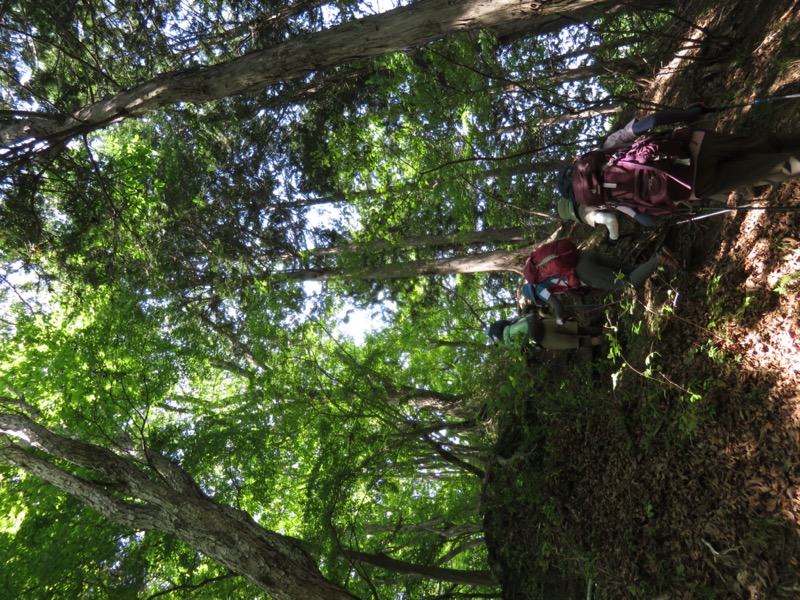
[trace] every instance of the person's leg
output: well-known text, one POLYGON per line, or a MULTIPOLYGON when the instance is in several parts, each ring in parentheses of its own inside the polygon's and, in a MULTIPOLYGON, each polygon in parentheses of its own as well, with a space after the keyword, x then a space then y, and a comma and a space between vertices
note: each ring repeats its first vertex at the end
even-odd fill
POLYGON ((698 156, 698 164, 702 163, 706 160, 714 162, 736 159, 744 155, 771 154, 778 154, 800 152, 800 134, 783 134, 755 135, 751 136, 723 133, 705 130, 698 156))
POLYGON ((577 331, 579 338, 579 345, 583 347, 596 347, 600 345, 601 341, 600 337, 603 332, 603 328, 598 326, 579 326, 577 331))
POLYGON ((730 160, 720 163, 717 167, 714 180, 710 185, 714 188, 726 191, 731 191, 741 187, 782 182, 800 175, 800 160, 792 154, 774 154, 772 155, 754 155, 746 156, 736 160, 730 160))
POLYGON ((663 264, 660 256, 654 256, 654 257, 634 268, 627 278, 627 279, 634 288, 637 288, 641 286, 655 273, 659 266, 663 264))
POLYGON ((633 270, 613 257, 590 250, 581 250, 578 254, 575 271, 580 280, 591 287, 610 291, 623 288, 627 284, 624 276, 633 270))
POLYGON ((609 268, 615 271, 620 271, 624 273, 628 273, 634 268, 613 256, 597 252, 589 251, 593 254, 592 258, 595 262, 595 263, 609 268))
POLYGON ((554 319, 543 319, 541 322, 544 330, 544 334, 540 343, 543 348, 554 350, 565 350, 578 348, 580 344, 580 338, 578 334, 578 324, 572 321, 568 321, 562 325, 557 324, 554 319))
POLYGON ((577 330, 578 336, 583 336, 596 337, 602 334, 603 328, 599 326, 581 326, 579 325, 577 330))
POLYGON ((642 212, 636 213, 634 218, 636 222, 645 227, 650 228, 656 227, 659 223, 658 218, 652 215, 642 212))
POLYGON ((694 192, 697 197, 706 197, 734 190, 738 188, 761 183, 775 183, 800 175, 800 134, 778 134, 763 136, 743 136, 724 134, 716 132, 705 132, 698 153, 694 192))
POLYGON ((575 269, 577 276, 588 286, 609 291, 613 291, 624 288, 630 284, 635 288, 639 288, 661 267, 674 274, 680 271, 681 266, 667 248, 663 249, 649 260, 632 268, 625 267, 613 257, 592 251, 580 251, 575 269))
POLYGON ((578 276, 583 282, 592 287, 610 291, 621 289, 630 284, 634 287, 641 287, 647 280, 662 265, 668 266, 668 259, 658 254, 644 263, 632 268, 624 265, 616 259, 607 255, 591 251, 583 251, 579 253, 575 269, 578 276))

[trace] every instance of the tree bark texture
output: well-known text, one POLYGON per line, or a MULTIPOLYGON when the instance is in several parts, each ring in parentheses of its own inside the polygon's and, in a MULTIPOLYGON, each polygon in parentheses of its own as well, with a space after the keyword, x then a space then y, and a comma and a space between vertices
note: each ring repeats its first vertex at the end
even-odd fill
POLYGON ((0 460, 23 469, 82 501, 113 521, 134 530, 159 530, 175 536, 191 547, 245 578, 277 600, 355 600, 353 595, 324 578, 315 562, 296 540, 262 528, 248 514, 228 506, 218 504, 204 495, 188 474, 176 464, 159 454, 146 450, 117 452, 60 435, 20 414, 0 414, 0 432, 5 434, 0 446, 0 460), (91 472, 99 484, 77 476, 55 464, 52 460, 61 460, 91 472))
POLYGON ((309 250, 309 254, 316 256, 340 255, 345 253, 364 252, 394 248, 430 248, 437 247, 441 248, 460 249, 464 247, 500 243, 518 243, 530 238, 530 230, 523 227, 510 227, 499 229, 490 229, 479 231, 463 232, 447 235, 432 235, 416 237, 408 237, 398 240, 396 244, 384 239, 373 240, 359 244, 350 244, 309 250))
POLYGON ((514 250, 500 250, 429 261, 381 265, 383 266, 349 270, 332 268, 292 270, 266 274, 265 279, 277 276, 299 281, 320 281, 366 279, 394 279, 424 276, 491 272, 514 272, 522 275, 525 262, 530 254, 541 242, 536 242, 514 250))

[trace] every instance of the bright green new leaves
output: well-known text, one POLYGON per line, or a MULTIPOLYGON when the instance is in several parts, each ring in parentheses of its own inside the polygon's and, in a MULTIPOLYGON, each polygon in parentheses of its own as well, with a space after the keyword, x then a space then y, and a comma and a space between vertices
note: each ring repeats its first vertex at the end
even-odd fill
MULTIPOLYGON (((308 496, 302 537, 328 546, 328 563, 335 577, 347 582, 353 565, 340 555, 342 547, 375 554, 386 553, 397 559, 413 563, 433 565, 455 547, 459 539, 444 532, 449 527, 462 527, 466 536, 477 536, 479 519, 474 501, 480 479, 463 467, 475 457, 463 459, 451 446, 457 441, 467 446, 478 439, 472 429, 474 422, 465 425, 463 419, 451 420, 444 414, 468 408, 458 406, 460 399, 428 389, 411 387, 398 381, 405 372, 402 356, 392 356, 400 349, 389 347, 391 340, 384 338, 374 345, 362 349, 335 344, 330 349, 331 359, 309 373, 325 390, 320 408, 307 416, 316 415, 315 435, 299 439, 318 440, 319 444, 309 448, 311 470, 306 489, 308 496), (427 526, 427 522, 438 522, 439 526, 427 526)), ((480 558, 468 553, 449 566, 472 568, 480 558)), ((412 584, 404 580, 399 589, 412 584)), ((427 586, 423 581, 412 585, 427 586)))
MULTIPOLYGON (((130 439, 177 458, 208 495, 252 514, 264 527, 305 538, 323 553, 332 576, 349 583, 349 564, 339 555, 341 546, 372 552, 390 552, 398 560, 431 562, 456 550, 458 544, 478 537, 474 499, 480 479, 464 468, 467 463, 480 470, 480 462, 451 447, 477 442, 467 408, 459 406, 461 400, 414 382, 435 371, 433 363, 412 367, 401 343, 386 336, 364 349, 332 340, 326 322, 278 322, 267 314, 272 299, 255 288, 240 300, 239 310, 226 321, 212 315, 199 315, 105 286, 95 290, 81 289, 79 301, 67 294, 60 298, 55 287, 47 310, 33 315, 20 310, 14 327, 3 339, 2 385, 7 394, 22 398, 44 412, 47 423, 79 437, 114 448, 130 439), (441 523, 421 537, 412 525, 420 520, 441 523)), ((86 579, 119 578, 119 569, 129 570, 131 597, 146 585, 166 586, 168 581, 197 581, 197 576, 180 576, 186 562, 199 560, 179 545, 165 545, 158 533, 137 534, 90 524, 95 541, 86 547, 91 556, 108 556, 84 577, 85 569, 68 560, 63 567, 76 573, 57 589, 70 591, 86 585, 86 579)), ((34 524, 34 512, 11 496, 3 496, 9 544, 34 524)), ((479 553, 458 553, 449 566, 469 569, 481 561, 479 553)), ((46 572, 31 571, 28 587, 55 585, 46 572)), ((71 501, 71 517, 89 523, 86 510, 71 501)), ((35 480, 10 473, 9 477, 26 485, 35 480)), ((207 565, 206 571, 217 577, 221 574, 207 565)), ((130 592, 113 588, 121 597, 130 592)))
POLYGON ((132 533, 115 525, 78 501, 33 478, 3 469, 0 473, 2 511, 17 516, 14 528, 0 529, 0 589, 5 597, 38 599, 51 598, 92 598, 112 600, 141 598, 172 590, 193 590, 195 598, 253 598, 252 587, 178 541, 156 532, 132 533))

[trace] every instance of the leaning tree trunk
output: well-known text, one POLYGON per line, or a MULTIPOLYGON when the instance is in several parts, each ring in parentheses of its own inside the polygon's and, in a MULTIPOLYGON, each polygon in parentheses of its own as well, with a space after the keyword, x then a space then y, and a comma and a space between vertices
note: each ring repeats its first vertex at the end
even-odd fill
POLYGON ((316 257, 385 250, 397 247, 404 248, 441 248, 460 249, 471 246, 504 243, 517 243, 522 242, 530 238, 530 230, 523 227, 510 227, 497 229, 487 229, 479 231, 461 232, 444 235, 433 235, 401 238, 396 244, 388 240, 382 239, 372 240, 358 244, 348 244, 310 250, 309 255, 316 257))
POLYGON ((262 528, 246 513, 215 502, 203 493, 185 471, 162 455, 145 449, 136 452, 131 448, 119 453, 57 434, 22 414, 0 414, 0 461, 17 466, 84 502, 112 521, 135 530, 157 530, 173 535, 220 564, 245 578, 277 600, 356 600, 351 594, 324 578, 313 559, 296 540, 262 528), (64 461, 91 472, 92 477, 77 477, 56 461, 64 461))
POLYGON ((264 280, 279 277, 300 281, 367 280, 401 279, 423 276, 493 272, 514 272, 521 275, 527 258, 530 254, 541 242, 537 242, 512 250, 498 250, 435 260, 390 264, 373 267, 344 269, 340 268, 311 268, 267 273, 263 275, 264 280))
POLYGON ((421 44, 460 32, 514 21, 535 19, 550 15, 559 15, 603 3, 608 0, 543 0, 535 2, 528 0, 421 0, 407 6, 340 25, 309 36, 297 38, 267 49, 256 51, 230 61, 203 68, 169 73, 67 114, 60 115, 23 113, 18 120, 0 129, 0 144, 7 149, 6 161, 25 154, 42 151, 42 143, 52 146, 126 118, 141 115, 177 102, 202 103, 242 93, 257 91, 278 82, 307 76, 311 73, 353 60, 377 56, 421 44))

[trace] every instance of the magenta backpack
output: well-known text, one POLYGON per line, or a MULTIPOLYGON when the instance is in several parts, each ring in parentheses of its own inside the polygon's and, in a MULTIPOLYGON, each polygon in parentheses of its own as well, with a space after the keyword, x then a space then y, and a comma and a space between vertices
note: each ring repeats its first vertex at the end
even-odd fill
POLYGON ((629 206, 639 211, 658 216, 672 213, 676 202, 690 199, 693 176, 693 166, 688 144, 688 134, 678 136, 646 138, 636 141, 632 145, 608 150, 596 150, 583 155, 574 162, 572 177, 572 190, 576 203, 590 206, 629 206))

